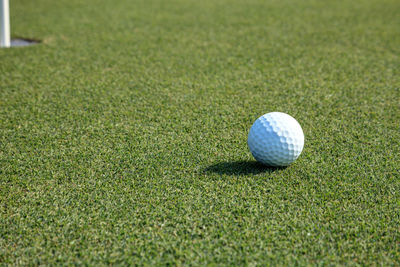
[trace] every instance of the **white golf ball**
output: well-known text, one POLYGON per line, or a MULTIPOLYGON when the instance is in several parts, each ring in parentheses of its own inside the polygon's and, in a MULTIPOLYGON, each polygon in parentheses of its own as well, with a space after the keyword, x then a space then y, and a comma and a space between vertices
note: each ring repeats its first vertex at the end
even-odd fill
POLYGON ((297 159, 301 153, 304 145, 304 135, 301 126, 294 118, 287 114, 279 112, 271 112, 260 117, 255 121, 250 130, 248 137, 248 146, 252 154, 257 161, 269 166, 287 166, 297 159))

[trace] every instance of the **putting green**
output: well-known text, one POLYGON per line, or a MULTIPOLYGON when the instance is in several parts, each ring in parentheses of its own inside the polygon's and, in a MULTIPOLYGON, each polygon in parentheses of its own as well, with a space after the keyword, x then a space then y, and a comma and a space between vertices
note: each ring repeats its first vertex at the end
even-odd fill
POLYGON ((399 177, 400 65, 400 2, 396 0, 319 1, 203 0, 137 0, 133 1, 79 0, 13 0, 11 4, 11 37, 41 40, 39 45, 0 50, 0 263, 12 265, 40 264, 57 265, 108 265, 115 264, 162 265, 373 265, 394 266, 400 264, 400 181, 399 177), (286 112, 298 120, 305 134, 305 147, 297 161, 287 168, 270 169, 257 164, 247 149, 248 130, 257 117, 271 111, 286 112))

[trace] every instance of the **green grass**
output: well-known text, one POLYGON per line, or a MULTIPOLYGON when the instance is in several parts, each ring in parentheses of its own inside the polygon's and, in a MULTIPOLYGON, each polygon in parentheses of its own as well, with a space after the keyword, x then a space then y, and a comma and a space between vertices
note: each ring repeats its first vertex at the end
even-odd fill
POLYGON ((396 0, 340 0, 336 1, 240 0, 135 0, 108 1, 104 0, 16 0, 11 2, 12 36, 39 39, 43 42, 35 47, 0 49, 0 264, 11 265, 40 264, 61 265, 81 264, 198 265, 400 265, 400 3, 396 0), (305 148, 297 161, 287 168, 269 169, 256 164, 246 145, 248 130, 256 118, 270 110, 289 113, 301 123, 306 137, 305 148))

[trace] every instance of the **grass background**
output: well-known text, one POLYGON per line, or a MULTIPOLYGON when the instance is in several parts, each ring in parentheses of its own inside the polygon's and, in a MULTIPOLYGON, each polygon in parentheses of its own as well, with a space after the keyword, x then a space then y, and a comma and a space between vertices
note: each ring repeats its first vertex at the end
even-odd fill
POLYGON ((43 42, 35 47, 0 49, 0 263, 7 265, 44 264, 69 264, 220 265, 337 265, 400 265, 400 180, 399 176, 400 132, 400 3, 395 0, 294 1, 290 0, 217 0, 138 0, 134 1, 78 0, 13 0, 11 4, 12 36, 39 39, 43 42), (272 110, 290 114, 301 123, 306 137, 305 149, 299 159, 288 168, 272 169, 257 165, 248 150, 246 142, 249 128, 257 117, 272 110))

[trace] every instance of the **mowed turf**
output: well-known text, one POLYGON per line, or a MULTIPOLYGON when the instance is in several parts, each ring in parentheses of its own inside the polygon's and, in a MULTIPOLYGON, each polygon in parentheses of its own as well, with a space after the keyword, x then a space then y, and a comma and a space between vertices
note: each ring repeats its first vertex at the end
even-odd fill
POLYGON ((12 34, 16 37, 39 39, 42 43, 33 47, 0 49, 0 264, 58 264, 221 265, 400 265, 400 259, 400 2, 396 0, 342 0, 336 1, 240 0, 135 0, 108 1, 104 0, 16 0, 11 2, 12 34), (256 163, 247 148, 247 133, 253 122, 263 114, 272 111, 286 112, 296 118, 303 127, 306 140, 303 152, 297 161, 287 168, 266 168, 256 163))

